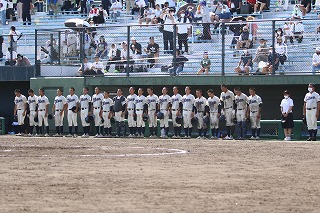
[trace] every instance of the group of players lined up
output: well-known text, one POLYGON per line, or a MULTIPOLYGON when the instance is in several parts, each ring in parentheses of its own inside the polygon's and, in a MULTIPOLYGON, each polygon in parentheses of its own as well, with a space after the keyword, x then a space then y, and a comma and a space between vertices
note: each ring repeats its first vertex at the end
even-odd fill
POLYGON ((33 136, 34 127, 36 127, 36 136, 49 136, 49 128, 48 119, 54 118, 56 130, 55 136, 62 136, 63 128, 64 113, 67 112, 67 117, 69 129, 68 137, 78 137, 78 132, 77 115, 80 114, 83 131, 82 137, 89 138, 90 122, 94 122, 97 133, 95 137, 111 137, 111 123, 115 121, 116 127, 116 137, 124 136, 125 129, 125 125, 124 121, 126 116, 130 133, 128 137, 145 137, 145 125, 147 121, 151 139, 157 137, 157 119, 159 119, 160 126, 163 134, 158 135, 163 138, 167 138, 169 130, 169 117, 171 113, 174 131, 173 138, 181 138, 182 125, 184 129, 184 138, 191 138, 192 130, 193 125, 197 125, 199 139, 207 138, 207 132, 210 127, 211 129, 212 140, 218 138, 219 128, 219 121, 225 118, 226 122, 227 134, 224 139, 232 140, 236 123, 238 139, 245 139, 247 132, 246 128, 247 121, 251 121, 252 139, 259 139, 260 131, 260 122, 262 101, 253 87, 249 89, 250 96, 245 95, 237 86, 232 93, 224 83, 221 87, 221 94, 219 99, 210 88, 207 92, 208 98, 203 97, 203 93, 201 89, 196 89, 196 98, 191 93, 191 87, 186 85, 184 96, 180 95, 178 87, 173 87, 173 94, 170 98, 168 94, 168 88, 164 87, 160 96, 155 95, 152 87, 147 88, 148 97, 143 95, 144 91, 142 88, 138 88, 137 95, 134 87, 130 87, 127 99, 123 95, 123 90, 119 88, 115 97, 111 99, 108 91, 101 92, 97 86, 92 97, 88 96, 89 90, 86 86, 83 89, 83 94, 78 98, 73 87, 69 88, 69 95, 64 98, 62 89, 57 89, 57 95, 51 110, 53 115, 50 114, 49 106, 50 102, 46 96, 44 89, 40 88, 38 97, 31 88, 28 92, 28 100, 19 90, 15 90, 15 101, 14 114, 18 120, 18 135, 21 135, 21 129, 24 124, 25 117, 28 113, 30 125, 29 136, 33 136), (46 128, 46 133, 43 132, 43 124, 46 128))

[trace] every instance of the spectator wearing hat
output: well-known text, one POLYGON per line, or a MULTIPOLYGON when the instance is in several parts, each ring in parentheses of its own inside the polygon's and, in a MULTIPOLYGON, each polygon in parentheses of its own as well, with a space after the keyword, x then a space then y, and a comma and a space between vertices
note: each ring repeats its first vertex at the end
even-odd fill
POLYGON ((249 31, 249 28, 246 26, 244 26, 243 29, 242 33, 241 33, 237 42, 237 48, 238 50, 244 48, 248 49, 253 47, 252 39, 252 35, 249 31))
POLYGON ((129 71, 132 71, 133 70, 133 66, 131 65, 135 62, 132 59, 133 53, 131 49, 129 47, 129 58, 128 57, 128 47, 127 42, 123 41, 122 44, 121 57, 120 55, 121 59, 120 72, 124 72, 126 71, 127 63, 129 59, 129 63, 130 64, 129 69, 129 71))
POLYGON ((104 36, 100 36, 99 40, 99 44, 98 42, 96 50, 96 56, 97 54, 100 58, 104 58, 105 57, 107 52, 107 48, 108 46, 106 41, 105 40, 104 36))
POLYGON ((78 71, 79 75, 94 75, 95 73, 92 68, 92 63, 88 61, 88 59, 86 56, 83 60, 83 67, 85 68, 82 68, 82 64, 80 67, 78 71))
POLYGON ((144 13, 139 20, 139 24, 141 25, 143 21, 145 21, 147 26, 151 21, 154 18, 155 14, 154 10, 148 6, 145 6, 144 13))
POLYGON ((93 74, 102 75, 103 75, 103 71, 104 65, 103 67, 103 62, 101 62, 99 56, 97 55, 96 54, 94 60, 95 60, 92 64, 91 69, 94 71, 93 74))
POLYGON ((17 61, 16 66, 31 66, 29 59, 27 57, 20 54, 17 54, 17 61))
POLYGON ((158 44, 154 42, 154 37, 150 37, 150 41, 148 45, 144 50, 147 54, 149 59, 148 60, 149 64, 150 62, 150 67, 152 67, 156 64, 158 63, 159 53, 159 46, 158 44))
POLYGON ((237 67, 234 69, 236 73, 240 74, 238 75, 245 74, 249 74, 249 73, 252 69, 253 64, 252 61, 252 56, 249 52, 248 50, 244 50, 237 67))
POLYGON ((122 6, 120 2, 118 0, 114 0, 114 1, 111 6, 110 9, 111 13, 110 14, 112 22, 115 22, 118 16, 119 18, 120 16, 120 11, 122 10, 122 6))
POLYGON ((175 65, 174 58, 172 62, 171 68, 168 69, 170 75, 176 75, 178 76, 183 71, 184 65, 185 62, 189 60, 185 57, 186 56, 181 55, 179 50, 176 50, 176 68, 175 65))
POLYGON ((199 70, 197 74, 199 74, 197 75, 204 73, 205 71, 206 75, 208 75, 210 70, 211 62, 209 58, 208 53, 207 51, 204 51, 202 60, 201 60, 200 64, 201 68, 199 70))
POLYGON ((291 26, 290 30, 291 32, 290 43, 294 43, 294 38, 297 39, 298 43, 301 43, 303 39, 304 27, 303 23, 301 22, 303 21, 297 21, 299 22, 294 22, 291 26))
POLYGON ((110 66, 111 64, 115 64, 115 69, 118 73, 120 70, 120 65, 121 61, 120 63, 121 57, 121 51, 117 48, 116 44, 112 44, 108 54, 108 57, 109 59, 106 65, 106 71, 109 72, 110 66))
POLYGON ((192 18, 186 16, 186 15, 185 11, 183 11, 179 14, 178 23, 182 23, 178 25, 177 24, 178 30, 177 29, 178 37, 178 42, 179 50, 182 51, 182 44, 184 47, 184 52, 188 53, 188 34, 189 30, 191 27, 190 23, 192 22, 192 18))
POLYGON ((259 42, 259 47, 257 48, 255 58, 253 60, 254 63, 259 63, 260 61, 267 62, 268 60, 269 48, 266 43, 268 42, 264 39, 260 39, 259 42))
POLYGON ((320 69, 320 47, 318 47, 317 46, 316 51, 313 55, 312 62, 312 73, 315 74, 317 70, 318 72, 320 69))
POLYGON ((167 11, 166 9, 161 15, 160 17, 163 21, 164 20, 163 34, 164 52, 166 54, 172 54, 173 48, 173 29, 174 25, 176 22, 174 15, 175 11, 175 9, 171 8, 167 11))

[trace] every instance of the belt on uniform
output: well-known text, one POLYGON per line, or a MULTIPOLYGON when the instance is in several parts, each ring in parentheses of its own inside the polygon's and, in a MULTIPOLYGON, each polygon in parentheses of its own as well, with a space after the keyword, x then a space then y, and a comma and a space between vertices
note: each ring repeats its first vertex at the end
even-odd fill
POLYGON ((199 113, 203 113, 205 111, 196 111, 199 113))
POLYGON ((242 109, 236 109, 240 111, 240 110, 244 110, 242 109))
POLYGON ((62 109, 57 109, 54 111, 62 111, 62 109))
POLYGON ((144 109, 136 109, 136 111, 142 111, 144 109))
POLYGON ((37 111, 35 110, 29 110, 32 111, 37 111))
POLYGON ((81 110, 86 110, 88 108, 81 108, 81 110))
POLYGON ((173 111, 178 111, 178 109, 170 109, 173 111))
POLYGON ((167 109, 161 109, 159 110, 163 110, 167 111, 167 109))
POLYGON ((191 110, 183 109, 183 111, 193 111, 191 110))
POLYGON ((130 111, 135 109, 131 108, 128 108, 129 109, 126 109, 130 111))
POLYGON ((157 109, 148 109, 148 111, 155 111, 157 109))
POLYGON ((316 107, 312 108, 305 108, 308 110, 316 109, 316 107))
POLYGON ((94 107, 94 109, 100 109, 100 107, 94 107))
POLYGON ((109 111, 102 111, 105 112, 111 112, 109 111))
POLYGON ((251 113, 256 113, 258 111, 251 111, 251 113))
POLYGON ((219 112, 211 111, 209 112, 212 113, 217 113, 219 112))
POLYGON ((225 109, 229 109, 233 107, 231 105, 230 107, 224 108, 225 109))
POLYGON ((21 109, 16 109, 19 110, 23 110, 21 109))
POLYGON ((40 109, 37 111, 45 111, 45 109, 40 109))

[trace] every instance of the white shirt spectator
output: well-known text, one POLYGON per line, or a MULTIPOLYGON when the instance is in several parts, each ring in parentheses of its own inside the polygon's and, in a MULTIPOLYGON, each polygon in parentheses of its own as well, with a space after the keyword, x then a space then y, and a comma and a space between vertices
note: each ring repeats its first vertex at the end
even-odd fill
POLYGON ((136 5, 140 8, 144 8, 146 5, 144 0, 137 0, 136 3, 136 5))
POLYGON ((144 11, 144 17, 147 18, 151 19, 154 18, 155 14, 154 10, 150 8, 149 9, 144 11))
POLYGON ((2 3, 3 6, 0 8, 0 11, 6 10, 7 8, 7 6, 8 2, 4 0, 1 0, 0 3, 2 3))
POLYGON ((159 10, 155 9, 154 11, 155 15, 156 18, 160 17, 160 16, 162 12, 159 8, 159 10))
POLYGON ((293 100, 289 97, 288 98, 284 98, 281 102, 280 107, 282 107, 282 113, 288 113, 292 113, 292 110, 289 112, 289 108, 294 106, 293 100))
MULTIPOLYGON (((122 49, 121 52, 121 58, 122 60, 127 59, 127 49, 122 49)), ((133 53, 131 49, 129 49, 129 56, 132 57, 133 53)))
POLYGON ((276 43, 275 48, 275 52, 281 55, 287 55, 287 45, 284 43, 278 44, 280 43, 276 43))
POLYGON ((319 55, 315 53, 313 55, 312 61, 313 65, 318 65, 316 64, 320 63, 320 55, 319 55))
MULTIPOLYGON (((251 40, 252 42, 252 34, 250 32, 249 35, 248 40, 251 40)), ((243 41, 242 34, 239 36, 239 41, 243 41)))
POLYGON ((99 70, 103 70, 104 67, 103 62, 99 61, 97 62, 93 62, 92 65, 92 69, 95 71, 99 70))
POLYGON ((303 33, 304 31, 304 25, 300 22, 292 24, 291 28, 290 29, 291 33, 295 33, 299 32, 303 33))
POLYGON ((120 11, 122 8, 122 6, 120 2, 117 1, 113 3, 112 4, 110 8, 110 11, 114 10, 115 11, 120 11))
POLYGON ((109 58, 113 58, 116 57, 117 50, 116 46, 115 48, 111 48, 109 51, 108 56, 109 58))
POLYGON ((181 18, 179 22, 177 22, 182 24, 177 25, 178 28, 177 33, 179 34, 183 34, 188 33, 188 28, 190 28, 190 25, 187 23, 190 23, 189 19, 186 19, 186 23, 183 24, 184 18, 181 18))
POLYGON ((164 24, 164 31, 173 32, 173 24, 175 24, 176 23, 175 18, 174 16, 165 15, 163 16, 164 24))
MULTIPOLYGON (((88 62, 83 64, 84 66, 84 71, 88 70, 89 68, 89 71, 92 67, 92 63, 91 62, 88 62)), ((81 67, 82 69, 82 64, 81 67)))

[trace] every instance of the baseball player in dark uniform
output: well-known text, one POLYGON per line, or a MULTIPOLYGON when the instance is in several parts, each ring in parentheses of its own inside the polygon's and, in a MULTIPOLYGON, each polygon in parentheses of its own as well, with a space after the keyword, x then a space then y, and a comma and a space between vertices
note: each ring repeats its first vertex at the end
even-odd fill
POLYGON ((114 109, 113 107, 114 112, 114 116, 116 123, 117 134, 116 137, 120 137, 123 133, 123 136, 125 136, 125 129, 124 118, 126 107, 126 99, 123 95, 123 91, 120 87, 117 91, 117 96, 113 98, 114 104, 114 109))

